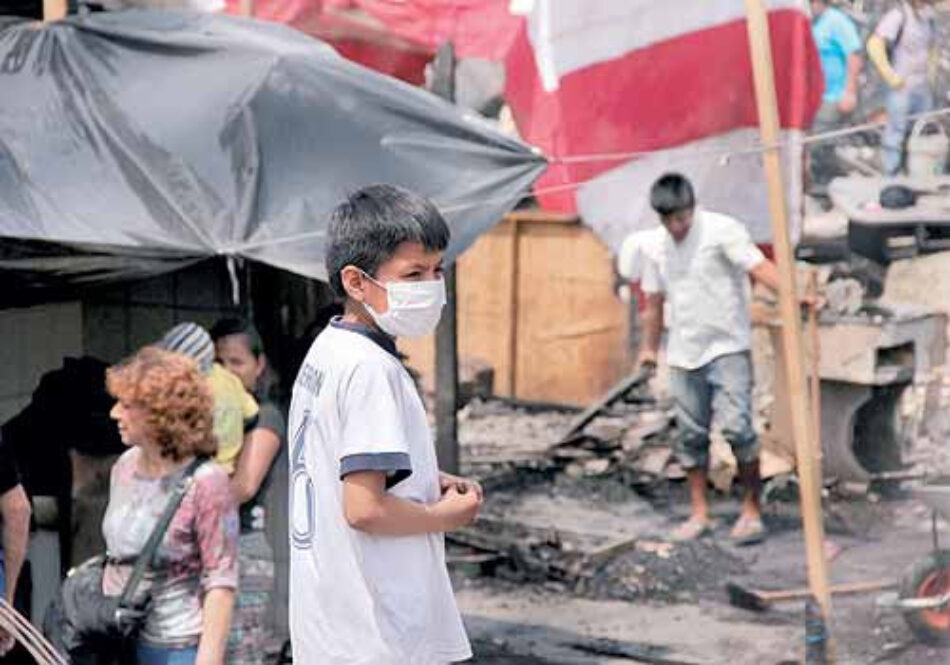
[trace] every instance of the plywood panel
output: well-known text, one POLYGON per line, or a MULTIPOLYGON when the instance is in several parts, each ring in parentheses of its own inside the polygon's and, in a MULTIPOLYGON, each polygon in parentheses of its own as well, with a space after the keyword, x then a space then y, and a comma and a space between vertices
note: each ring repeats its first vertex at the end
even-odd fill
MULTIPOLYGON (((458 322, 460 359, 480 359, 495 368, 495 393, 526 399, 583 404, 595 400, 629 369, 627 308, 613 295, 613 274, 610 254, 589 229, 579 224, 575 217, 534 212, 513 213, 460 257, 458 264, 458 322)), ((434 338, 400 342, 401 350, 409 356, 409 365, 421 373, 425 390, 434 390, 434 338)))
MULTIPOLYGON (((514 225, 509 221, 503 221, 490 232, 484 235, 458 258, 457 265, 458 327, 459 357, 484 360, 495 369, 495 393, 505 395, 511 394, 510 373, 512 358, 508 333, 512 314, 511 306, 513 290, 512 271, 512 236, 514 225)), ((417 340, 400 340, 400 350, 408 356, 408 365, 422 374, 424 390, 434 391, 435 336, 431 336, 417 340)))
POLYGON ((584 404, 597 398, 631 368, 627 348, 628 320, 626 306, 614 296, 611 259, 607 250, 587 227, 556 220, 551 222, 523 223, 522 238, 520 245, 519 296, 519 334, 517 368, 517 395, 523 399, 584 404))
POLYGON ((510 335, 512 327, 514 286, 513 261, 514 223, 507 221, 499 225, 493 232, 482 237, 471 250, 461 257, 458 268, 459 318, 459 341, 460 357, 485 361, 495 369, 495 393, 505 395, 513 395, 512 376, 513 350, 510 335))

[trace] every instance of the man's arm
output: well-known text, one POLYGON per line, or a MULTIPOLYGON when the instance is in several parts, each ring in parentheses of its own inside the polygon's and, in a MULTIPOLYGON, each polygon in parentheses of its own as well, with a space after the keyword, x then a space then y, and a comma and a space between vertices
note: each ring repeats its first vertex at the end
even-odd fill
POLYGON ((348 474, 343 481, 343 503, 345 519, 352 528, 372 535, 403 536, 450 531, 470 523, 474 518, 481 504, 481 496, 475 491, 459 492, 459 488, 453 485, 447 488, 438 502, 426 505, 397 497, 386 490, 386 473, 379 471, 360 471, 348 474))
POLYGON ((899 74, 895 71, 887 53, 888 43, 897 39, 903 28, 905 18, 902 6, 892 9, 884 15, 875 29, 874 33, 867 41, 867 54, 889 87, 896 89, 903 86, 903 81, 899 74))
POLYGON ((877 35, 873 35, 868 39, 867 46, 867 51, 870 59, 888 86, 894 89, 902 87, 903 81, 899 74, 897 74, 887 56, 887 49, 885 40, 877 35))
POLYGON ((12 604, 18 578, 25 560, 28 542, 31 511, 30 502, 22 486, 18 484, 0 497, 0 511, 3 521, 2 538, 6 584, 6 601, 12 604))
POLYGON ((641 343, 637 365, 652 364, 656 366, 663 327, 663 317, 665 298, 664 293, 645 293, 646 305, 641 315, 643 337, 641 343))
POLYGON ((844 113, 849 113, 855 110, 858 100, 858 80, 863 64, 863 59, 859 53, 855 52, 848 56, 847 61, 847 71, 845 89, 838 105, 839 110, 844 113))
POLYGON ((776 295, 779 293, 780 283, 776 265, 770 259, 764 259, 756 265, 749 271, 749 275, 755 283, 763 284, 776 295))
MULTIPOLYGON (((778 295, 780 290, 779 277, 775 263, 768 259, 764 259, 749 271, 749 275, 754 282, 762 284, 775 294, 778 295)), ((798 298, 800 304, 808 308, 820 310, 824 306, 825 302, 822 297, 815 295, 807 294, 798 298)))

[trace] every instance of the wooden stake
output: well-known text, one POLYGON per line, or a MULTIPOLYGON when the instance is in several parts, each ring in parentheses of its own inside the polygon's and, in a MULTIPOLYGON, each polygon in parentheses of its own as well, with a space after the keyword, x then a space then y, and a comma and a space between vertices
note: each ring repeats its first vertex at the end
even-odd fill
POLYGON ((796 448, 809 583, 810 589, 819 602, 826 619, 831 615, 831 599, 824 548, 824 530, 821 501, 820 458, 816 448, 807 395, 800 310, 798 305, 794 263, 788 223, 779 147, 779 124, 768 21, 762 0, 746 0, 748 34, 758 110, 761 140, 767 148, 763 154, 773 235, 773 245, 780 281, 779 300, 793 440, 796 448))
MULTIPOLYGON (((458 410, 458 350, 456 268, 454 264, 445 268, 446 303, 436 334, 436 375, 435 379, 436 451, 440 469, 450 473, 459 473, 459 455, 457 414, 458 410)), ((454 49, 451 43, 446 43, 438 51, 433 63, 432 92, 446 100, 455 103, 455 81, 456 61, 454 49)))
MULTIPOLYGON (((808 327, 809 343, 811 350, 811 363, 810 392, 812 408, 813 439, 815 448, 820 459, 822 450, 821 435, 821 403, 820 370, 820 340, 818 322, 818 309, 813 307, 808 310, 808 327)), ((811 271, 809 278, 808 294, 815 303, 818 298, 818 283, 816 271, 811 271)))
POLYGON ((509 357, 508 378, 509 395, 513 398, 517 398, 518 341, 519 329, 520 289, 520 225, 518 215, 510 215, 508 219, 512 234, 510 250, 511 272, 509 311, 509 326, 508 353, 509 357))

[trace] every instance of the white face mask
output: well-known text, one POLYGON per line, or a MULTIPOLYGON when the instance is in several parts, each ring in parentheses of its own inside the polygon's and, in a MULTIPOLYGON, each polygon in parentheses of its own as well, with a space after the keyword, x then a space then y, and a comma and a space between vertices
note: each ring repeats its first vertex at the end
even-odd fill
POLYGON ((392 336, 411 338, 423 337, 434 332, 441 316, 442 307, 446 304, 445 284, 443 279, 415 282, 391 282, 383 284, 366 274, 368 279, 384 288, 387 292, 388 308, 384 313, 377 313, 368 303, 364 303, 366 308, 380 329, 392 336))

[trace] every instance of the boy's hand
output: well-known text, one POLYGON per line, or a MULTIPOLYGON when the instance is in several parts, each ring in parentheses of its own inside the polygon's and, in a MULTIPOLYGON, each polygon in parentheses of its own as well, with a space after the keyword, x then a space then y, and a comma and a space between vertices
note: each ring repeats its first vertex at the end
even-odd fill
POLYGON ((4 656, 12 650, 16 644, 15 638, 2 629, 0 629, 0 657, 4 656))
POLYGON ((444 472, 440 472, 440 490, 443 495, 449 488, 454 486, 458 488, 459 492, 463 494, 468 491, 474 491, 481 501, 484 497, 482 487, 477 481, 457 476, 444 472))
POLYGON ((450 485, 443 493, 441 499, 432 507, 442 523, 444 531, 451 531, 467 525, 475 519, 482 502, 480 493, 469 489, 464 485, 450 485), (460 487, 466 487, 464 492, 460 491, 460 487))

